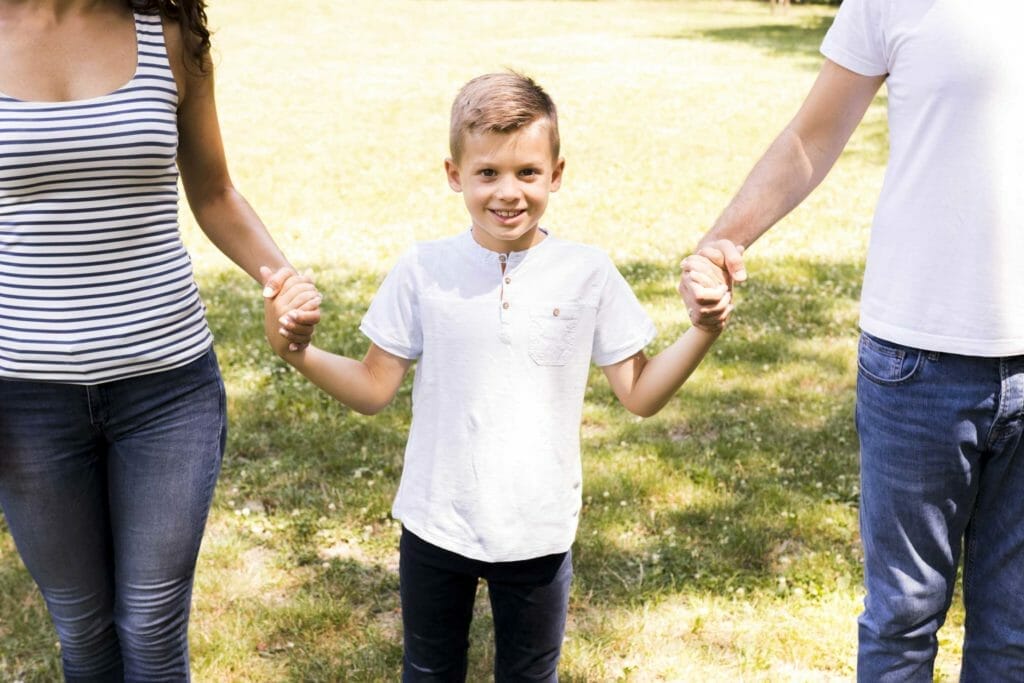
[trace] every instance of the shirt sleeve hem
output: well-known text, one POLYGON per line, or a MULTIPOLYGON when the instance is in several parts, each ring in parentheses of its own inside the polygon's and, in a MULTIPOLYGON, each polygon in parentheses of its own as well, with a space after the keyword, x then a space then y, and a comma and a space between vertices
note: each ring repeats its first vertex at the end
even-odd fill
POLYGON ((872 77, 885 75, 889 72, 887 66, 878 64, 862 58, 826 39, 821 46, 820 51, 823 56, 842 67, 863 76, 872 77))
POLYGON ((603 367, 613 365, 629 358, 645 348, 657 335, 656 329, 652 322, 648 322, 647 327, 642 335, 626 345, 621 346, 616 349, 602 353, 593 357, 593 363, 599 367, 603 367))
POLYGON ((389 338, 381 332, 365 322, 363 322, 359 328, 360 332, 370 340, 374 344, 389 353, 398 357, 408 360, 416 360, 420 355, 417 351, 406 345, 399 343, 394 340, 389 338))

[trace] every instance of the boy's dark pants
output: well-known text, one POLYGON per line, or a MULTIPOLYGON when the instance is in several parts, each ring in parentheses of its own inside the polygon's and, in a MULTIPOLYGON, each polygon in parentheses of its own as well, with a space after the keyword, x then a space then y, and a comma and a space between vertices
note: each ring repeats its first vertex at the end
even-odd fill
POLYGON ((404 638, 403 681, 466 681, 468 637, 477 585, 480 578, 487 580, 495 628, 495 680, 499 683, 507 681, 557 681, 557 667, 564 633, 572 571, 571 551, 522 561, 490 563, 470 559, 435 546, 403 529, 400 545, 400 587, 404 638))

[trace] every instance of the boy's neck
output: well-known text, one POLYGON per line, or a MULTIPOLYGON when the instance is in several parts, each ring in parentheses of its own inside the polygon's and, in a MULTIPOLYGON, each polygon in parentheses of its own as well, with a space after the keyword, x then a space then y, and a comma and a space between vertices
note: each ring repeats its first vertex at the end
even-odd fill
POLYGON ((510 241, 504 241, 498 240, 488 235, 481 229, 474 225, 471 230, 471 234, 477 245, 489 251, 505 254, 516 252, 525 251, 538 245, 547 237, 547 232, 538 226, 516 240, 510 241))

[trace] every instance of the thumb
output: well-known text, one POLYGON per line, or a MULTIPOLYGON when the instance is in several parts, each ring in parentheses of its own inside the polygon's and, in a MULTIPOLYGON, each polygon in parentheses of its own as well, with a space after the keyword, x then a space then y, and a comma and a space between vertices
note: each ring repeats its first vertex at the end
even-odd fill
POLYGON ((271 284, 270 280, 273 273, 272 269, 267 266, 260 266, 259 269, 260 278, 264 285, 262 296, 265 298, 273 298, 277 293, 277 288, 271 284))
POLYGON ((284 267, 275 272, 265 266, 260 266, 260 274, 264 281, 264 288, 262 294, 265 298, 274 298, 280 291, 288 277, 295 273, 290 268, 284 267))
POLYGON ((732 279, 737 282, 742 282, 747 279, 747 275, 743 258, 743 254, 746 248, 742 245, 735 245, 730 242, 725 241, 720 246, 725 259, 725 265, 732 279))

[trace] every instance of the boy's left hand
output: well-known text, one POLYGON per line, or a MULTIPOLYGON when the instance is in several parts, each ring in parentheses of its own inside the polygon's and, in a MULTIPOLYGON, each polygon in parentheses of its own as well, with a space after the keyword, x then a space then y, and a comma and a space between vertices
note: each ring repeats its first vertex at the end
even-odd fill
POLYGON ((681 264, 682 273, 678 290, 686 305, 691 322, 694 326, 709 332, 718 332, 724 328, 734 308, 732 281, 729 272, 702 253, 697 253, 686 257, 681 264))
POLYGON ((320 311, 319 306, 322 298, 309 275, 299 275, 289 268, 281 268, 275 273, 265 266, 259 269, 265 283, 263 293, 265 305, 265 330, 268 340, 275 351, 280 355, 286 351, 296 351, 306 347, 310 342, 315 326, 320 320, 320 311))

